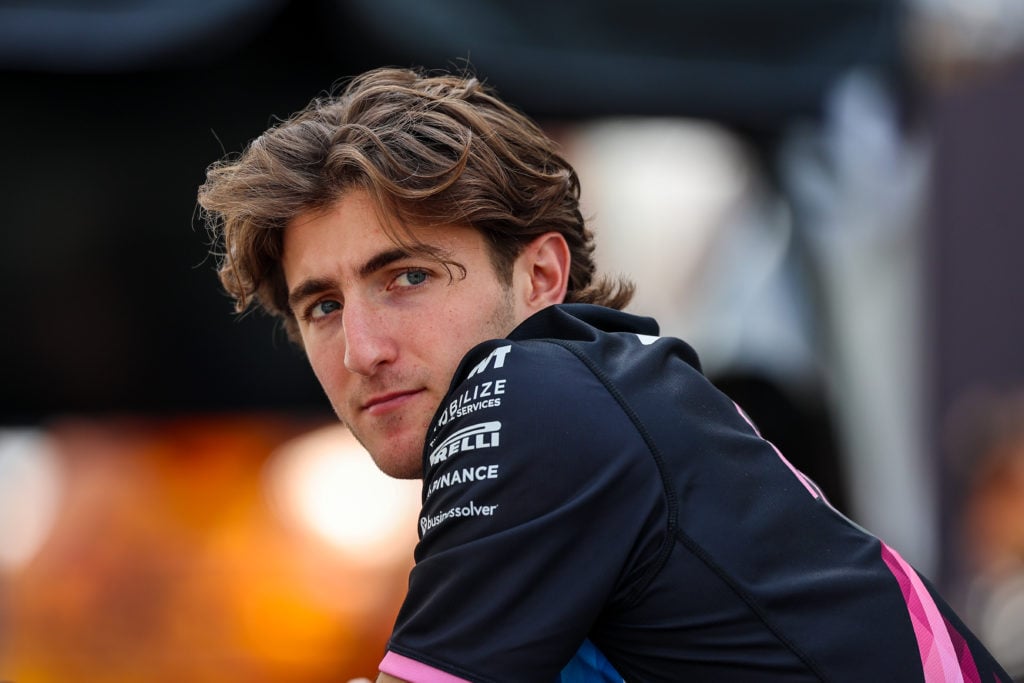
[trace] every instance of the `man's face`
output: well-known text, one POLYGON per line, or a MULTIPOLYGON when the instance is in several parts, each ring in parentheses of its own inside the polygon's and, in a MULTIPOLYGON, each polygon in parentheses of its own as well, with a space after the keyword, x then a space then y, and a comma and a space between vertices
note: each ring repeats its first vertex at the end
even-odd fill
POLYGON ((505 337, 526 315, 516 303, 511 288, 499 281, 482 235, 471 228, 456 226, 431 227, 418 232, 416 237, 465 269, 465 277, 454 267, 453 278, 439 261, 401 249, 385 234, 370 199, 363 191, 351 191, 327 210, 300 214, 285 227, 282 265, 306 354, 337 415, 364 445, 382 471, 394 477, 414 478, 422 475, 421 453, 427 428, 464 353, 483 340, 505 337))

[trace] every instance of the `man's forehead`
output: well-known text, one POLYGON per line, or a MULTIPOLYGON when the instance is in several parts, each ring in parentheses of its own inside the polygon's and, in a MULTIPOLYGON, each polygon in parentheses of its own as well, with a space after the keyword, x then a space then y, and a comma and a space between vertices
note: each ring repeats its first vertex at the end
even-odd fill
POLYGON ((444 239, 441 231, 436 230, 434 226, 455 227, 440 221, 421 221, 404 217, 377 202, 366 190, 356 188, 344 192, 328 203, 309 206, 298 211, 285 225, 286 233, 314 222, 329 223, 334 227, 356 234, 388 239, 394 246, 405 248, 411 252, 418 252, 424 247, 429 249, 444 239))
POLYGON ((328 206, 312 208, 299 213, 285 225, 282 246, 282 262, 288 286, 294 286, 297 280, 312 277, 320 279, 368 275, 401 259, 415 257, 455 265, 459 244, 464 248, 470 244, 486 249, 482 235, 474 227, 455 225, 417 225, 395 220, 385 224, 371 199, 363 193, 350 193, 328 206))

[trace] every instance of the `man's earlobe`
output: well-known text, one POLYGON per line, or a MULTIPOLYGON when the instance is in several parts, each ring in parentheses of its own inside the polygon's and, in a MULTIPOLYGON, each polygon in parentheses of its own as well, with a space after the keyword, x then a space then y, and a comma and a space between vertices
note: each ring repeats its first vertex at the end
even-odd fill
POLYGON ((529 289, 526 303, 535 310, 563 302, 566 296, 568 279, 571 263, 571 255, 566 240, 560 233, 550 232, 537 237, 527 246, 522 256, 526 258, 525 264, 527 271, 529 289))

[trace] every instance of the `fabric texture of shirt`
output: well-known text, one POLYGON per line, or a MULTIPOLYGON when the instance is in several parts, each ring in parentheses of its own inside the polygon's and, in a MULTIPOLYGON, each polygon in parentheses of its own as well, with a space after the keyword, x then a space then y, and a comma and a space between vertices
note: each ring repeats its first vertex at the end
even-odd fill
POLYGON ((425 443, 423 501, 415 568, 381 670, 409 681, 545 681, 586 679, 582 671, 596 671, 594 680, 659 681, 1011 681, 937 594, 895 551, 835 511, 817 488, 764 439, 737 406, 702 376, 694 350, 678 339, 659 337, 655 321, 587 304, 546 308, 523 323, 507 339, 488 341, 470 350, 456 371, 450 391, 434 417, 425 443))

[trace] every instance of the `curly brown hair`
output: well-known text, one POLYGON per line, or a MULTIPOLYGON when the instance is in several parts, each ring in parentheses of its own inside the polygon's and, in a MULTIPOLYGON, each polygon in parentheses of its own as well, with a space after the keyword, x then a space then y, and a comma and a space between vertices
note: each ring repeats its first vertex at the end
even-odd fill
POLYGON ((339 94, 314 99, 308 106, 253 140, 241 154, 212 164, 197 197, 216 244, 220 279, 241 313, 253 302, 283 319, 290 336, 296 338, 297 322, 287 303, 287 289, 281 266, 283 228, 298 214, 327 207, 353 188, 368 192, 393 240, 414 247, 416 229, 444 223, 472 226, 485 235, 498 276, 509 282, 513 262, 526 244, 541 234, 555 230, 566 238, 572 256, 566 302, 596 303, 621 310, 633 295, 633 285, 626 280, 595 279, 593 234, 586 226, 579 207, 580 186, 576 172, 558 152, 555 144, 534 122, 500 99, 475 77, 428 73, 409 69, 376 69, 351 80, 339 94))

